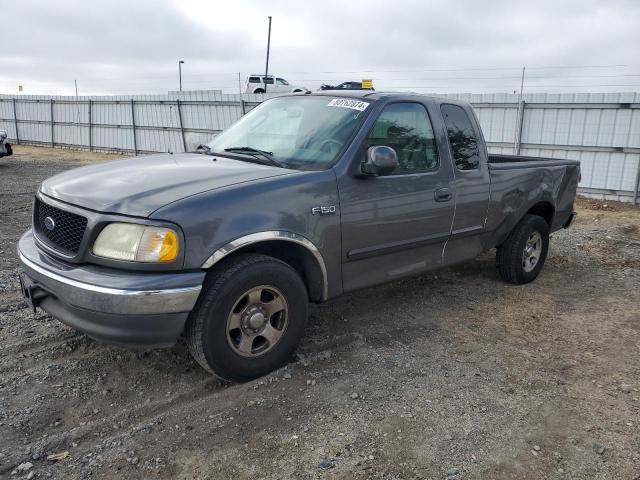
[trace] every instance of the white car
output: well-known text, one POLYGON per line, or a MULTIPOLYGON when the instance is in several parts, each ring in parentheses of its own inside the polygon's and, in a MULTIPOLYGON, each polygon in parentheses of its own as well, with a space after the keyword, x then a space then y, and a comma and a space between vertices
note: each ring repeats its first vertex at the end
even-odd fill
POLYGON ((8 156, 12 155, 12 148, 10 144, 6 141, 7 139, 7 135, 6 131, 2 130, 0 130, 0 157, 8 156))
POLYGON ((286 79, 272 75, 266 76, 266 90, 265 87, 265 78, 264 74, 253 74, 249 76, 248 75, 245 86, 245 93, 251 93, 256 94, 265 93, 290 93, 305 92, 309 91, 306 87, 291 85, 286 79))

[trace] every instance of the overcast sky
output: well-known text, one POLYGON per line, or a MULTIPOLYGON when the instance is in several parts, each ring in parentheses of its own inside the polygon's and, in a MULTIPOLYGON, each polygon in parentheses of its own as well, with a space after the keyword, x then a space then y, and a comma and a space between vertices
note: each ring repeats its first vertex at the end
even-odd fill
POLYGON ((2 3, 0 93, 17 93, 21 84, 25 94, 74 94, 74 79, 78 82, 79 94, 165 93, 178 88, 177 60, 183 59, 183 85, 185 89, 221 89, 230 93, 238 91, 238 75, 264 71, 268 14, 273 16, 270 71, 300 85, 315 89, 321 84, 372 78, 376 89, 428 92, 512 92, 519 89, 521 68, 526 64, 525 92, 640 91, 640 0, 543 0, 520 2, 513 0, 430 0, 389 2, 329 0, 316 1, 172 0, 16 0, 2 3))

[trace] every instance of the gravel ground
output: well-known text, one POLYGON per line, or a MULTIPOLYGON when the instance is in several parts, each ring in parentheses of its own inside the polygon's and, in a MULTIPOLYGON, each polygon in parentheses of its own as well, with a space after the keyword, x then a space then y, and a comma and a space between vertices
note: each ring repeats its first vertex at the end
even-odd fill
POLYGON ((127 351, 96 343, 41 312, 28 311, 19 296, 15 243, 29 225, 31 198, 40 181, 57 172, 112 155, 17 146, 15 155, 0 162, 0 478, 128 479, 257 478, 502 479, 640 479, 640 208, 610 202, 578 201, 579 219, 573 228, 553 234, 548 262, 535 284, 515 287, 497 279, 492 252, 464 265, 349 294, 326 305, 312 307, 308 331, 296 359, 284 369, 251 383, 230 386, 218 383, 197 366, 182 343, 169 350, 127 351))

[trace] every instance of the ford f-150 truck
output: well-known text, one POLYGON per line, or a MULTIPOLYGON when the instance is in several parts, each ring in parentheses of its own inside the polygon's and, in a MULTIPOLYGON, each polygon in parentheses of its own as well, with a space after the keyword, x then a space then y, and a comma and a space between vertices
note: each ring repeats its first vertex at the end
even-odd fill
POLYGON ((489 155, 476 117, 470 105, 462 102, 413 94, 357 92, 284 95, 262 103, 194 153, 153 155, 104 163, 67 171, 43 182, 34 199, 32 228, 19 239, 22 291, 27 301, 95 339, 125 346, 170 346, 184 335, 194 358, 207 370, 229 381, 245 381, 265 374, 289 361, 303 334, 309 302, 323 302, 347 292, 462 262, 496 246, 497 274, 506 281, 520 285, 536 279, 546 259, 550 232, 569 226, 575 216, 573 205, 580 174, 578 161, 489 155))

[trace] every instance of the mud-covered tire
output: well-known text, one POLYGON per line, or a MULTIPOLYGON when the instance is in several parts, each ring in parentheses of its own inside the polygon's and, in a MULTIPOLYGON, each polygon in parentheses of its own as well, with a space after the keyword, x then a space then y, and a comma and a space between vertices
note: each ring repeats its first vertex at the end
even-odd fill
POLYGON ((496 263, 498 274, 504 281, 515 284, 525 284, 535 280, 544 265, 548 251, 549 243, 549 227, 547 223, 542 217, 528 214, 516 226, 504 242, 497 248, 496 257, 496 263), (532 239, 537 239, 536 234, 539 235, 540 243, 539 257, 533 266, 525 258, 525 251, 532 239))
MULTIPOLYGON (((221 262, 209 274, 197 303, 187 322, 185 334, 191 354, 201 366, 223 380, 234 382, 244 382, 260 377, 284 365, 289 361, 303 334, 307 318, 308 294, 302 279, 291 266, 275 258, 258 254, 244 254, 221 262), (268 349, 263 353, 254 354, 251 349, 261 338, 253 338, 250 349, 243 354, 235 343, 232 333, 242 336, 250 326, 247 315, 251 313, 247 305, 242 308, 242 315, 235 313, 236 317, 243 318, 243 329, 230 330, 231 318, 243 298, 246 304, 251 301, 246 293, 262 289, 275 292, 283 298, 286 309, 284 327, 273 345, 263 339, 268 349)), ((270 315, 261 315, 266 327, 271 320, 270 315)), ((259 301, 255 306, 265 305, 259 301)))

